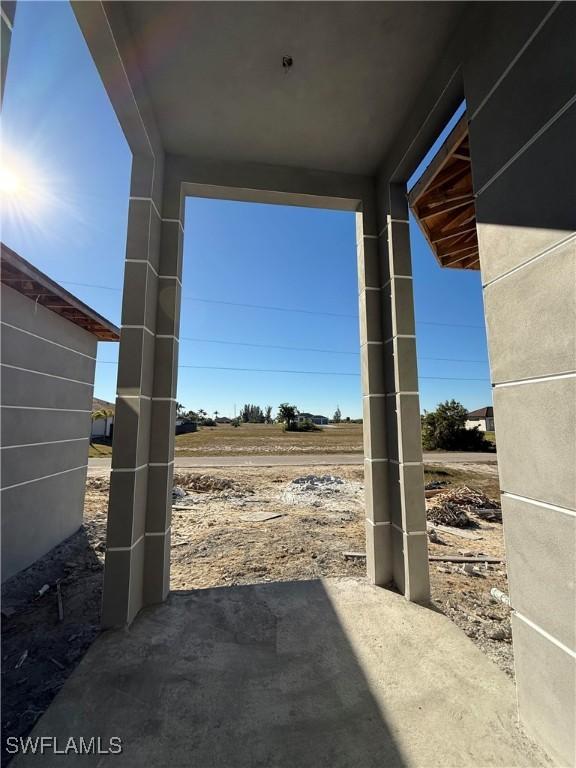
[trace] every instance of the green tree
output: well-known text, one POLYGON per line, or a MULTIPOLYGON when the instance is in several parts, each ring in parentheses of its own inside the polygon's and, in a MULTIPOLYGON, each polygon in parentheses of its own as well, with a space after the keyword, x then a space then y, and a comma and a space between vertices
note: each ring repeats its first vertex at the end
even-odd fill
POLYGON ((240 411, 240 418, 242 422, 247 423, 264 423, 265 419, 264 415, 261 408, 259 406, 251 404, 245 404, 240 411))
POLYGON ((453 399, 439 404, 435 411, 429 412, 425 411, 422 417, 422 443, 425 450, 489 450, 489 445, 482 434, 477 428, 467 430, 465 426, 468 410, 461 404, 453 399))
POLYGON ((333 416, 333 422, 337 424, 341 422, 342 415, 339 406, 337 406, 337 408, 333 416))
POLYGON ((295 428, 297 417, 297 407, 286 402, 280 404, 278 408, 277 421, 284 424, 286 430, 291 430, 295 428))
POLYGON ((266 424, 271 424, 273 421, 271 413, 272 413, 272 406, 269 405, 265 407, 264 418, 264 420, 266 424))

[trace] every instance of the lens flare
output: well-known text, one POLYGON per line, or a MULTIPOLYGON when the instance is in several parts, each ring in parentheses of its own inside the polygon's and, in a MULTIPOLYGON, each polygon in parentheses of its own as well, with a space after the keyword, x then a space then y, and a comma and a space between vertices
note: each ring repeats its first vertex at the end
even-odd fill
POLYGON ((41 169, 9 152, 3 150, 0 168, 0 201, 3 215, 13 215, 20 219, 36 220, 47 211, 55 201, 47 179, 41 169))

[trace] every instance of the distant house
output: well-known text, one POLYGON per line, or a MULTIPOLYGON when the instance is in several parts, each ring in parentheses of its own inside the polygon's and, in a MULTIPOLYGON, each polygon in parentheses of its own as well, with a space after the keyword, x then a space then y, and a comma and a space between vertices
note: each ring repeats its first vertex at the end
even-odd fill
POLYGON ((467 429, 471 429, 477 426, 482 431, 487 432, 485 431, 491 432, 495 430, 494 423, 493 407, 489 406, 468 413, 465 425, 467 429))
POLYGON ((114 414, 115 408, 114 404, 94 397, 92 405, 92 411, 91 432, 90 436, 91 440, 95 438, 106 438, 110 439, 113 437, 114 419, 114 414), (102 418, 94 418, 94 414, 100 412, 106 415, 102 418))
POLYGON ((216 417, 215 420, 216 424, 232 424, 232 419, 231 419, 227 417, 216 417))
POLYGON ((198 431, 198 425, 196 421, 187 417, 177 417, 175 424, 175 435, 193 433, 198 431))
POLYGON ((1 414, 1 432, 2 582, 30 565, 79 529, 82 523, 92 413, 95 364, 98 341, 119 341, 119 329, 2 243, 0 260, 2 357, 0 398, 1 414))
POLYGON ((298 424, 311 423, 319 426, 324 425, 328 425, 329 421, 327 417, 320 415, 316 415, 306 412, 298 413, 297 420, 298 424))

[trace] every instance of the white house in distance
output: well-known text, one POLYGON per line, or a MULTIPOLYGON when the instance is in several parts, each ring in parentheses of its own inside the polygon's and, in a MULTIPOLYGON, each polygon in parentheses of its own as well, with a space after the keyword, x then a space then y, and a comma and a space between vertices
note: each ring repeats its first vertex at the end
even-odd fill
POLYGON ((466 429, 470 429, 477 427, 484 432, 490 432, 494 431, 494 420, 493 407, 489 406, 490 407, 484 407, 468 413, 465 425, 466 429))
POLYGON ((298 424, 303 424, 309 422, 317 426, 328 425, 329 420, 326 416, 310 414, 312 413, 302 412, 297 415, 298 424))
POLYGON ((95 398, 94 397, 92 405, 91 438, 111 439, 113 435, 115 404, 95 398), (93 418, 98 413, 102 414, 102 418, 93 418))

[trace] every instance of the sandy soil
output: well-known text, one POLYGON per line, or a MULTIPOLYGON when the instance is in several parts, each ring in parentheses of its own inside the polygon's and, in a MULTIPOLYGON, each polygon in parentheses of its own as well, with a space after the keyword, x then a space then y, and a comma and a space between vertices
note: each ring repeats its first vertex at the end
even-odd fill
MULTIPOLYGON (((363 468, 357 466, 322 467, 225 468, 175 474, 175 482, 187 495, 177 500, 173 510, 171 588, 175 590, 282 580, 298 580, 334 576, 362 576, 366 567, 362 558, 344 558, 343 551, 365 552, 363 513, 363 468), (325 476, 331 474, 338 479, 324 483, 293 483, 304 475, 325 476), (270 520, 257 520, 254 513, 270 515, 270 520)), ((109 484, 106 470, 88 478, 83 529, 40 561, 3 585, 3 663, 2 668, 3 736, 27 734, 98 634, 109 484), (59 581, 64 620, 59 621, 56 582, 59 581), (43 595, 38 594, 45 583, 50 587, 43 595)), ((464 572, 462 566, 431 562, 432 597, 435 607, 445 613, 509 675, 514 674, 508 608, 490 599, 490 588, 495 586, 507 593, 505 565, 489 566, 474 574, 464 572)), ((480 553, 504 558, 502 524, 477 521, 480 527, 473 530, 476 541, 441 533, 442 543, 430 543, 430 555, 480 553)), ((496 469, 493 465, 464 465, 460 467, 430 467, 426 478, 460 486, 466 484, 497 498, 498 488, 496 469)))

